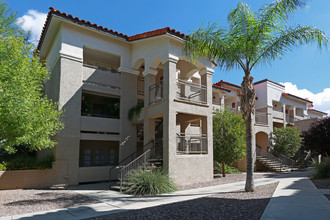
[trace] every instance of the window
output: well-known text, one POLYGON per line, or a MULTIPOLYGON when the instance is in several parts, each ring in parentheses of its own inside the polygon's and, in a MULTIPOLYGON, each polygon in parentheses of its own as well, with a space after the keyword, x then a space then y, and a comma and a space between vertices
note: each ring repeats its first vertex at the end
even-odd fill
POLYGON ((117 141, 95 141, 83 140, 81 141, 80 142, 80 159, 79 166, 82 167, 108 166, 113 166, 117 164, 118 162, 118 154, 119 142, 117 141))
POLYGON ((81 112, 81 116, 89 116, 107 118, 115 118, 119 119, 120 117, 120 99, 118 98, 104 96, 86 93, 84 91, 82 95, 81 112))

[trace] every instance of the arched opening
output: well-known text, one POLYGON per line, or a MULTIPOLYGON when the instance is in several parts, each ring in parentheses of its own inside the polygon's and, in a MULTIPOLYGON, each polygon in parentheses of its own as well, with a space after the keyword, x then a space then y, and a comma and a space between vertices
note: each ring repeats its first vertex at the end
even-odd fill
POLYGON ((258 132, 256 135, 256 146, 261 148, 262 150, 267 151, 268 151, 268 147, 269 143, 268 134, 264 132, 258 132))

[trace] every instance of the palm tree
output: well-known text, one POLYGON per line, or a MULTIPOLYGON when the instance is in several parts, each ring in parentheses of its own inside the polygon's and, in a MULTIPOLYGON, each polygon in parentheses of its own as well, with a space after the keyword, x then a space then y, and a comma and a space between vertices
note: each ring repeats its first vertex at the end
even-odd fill
POLYGON ((243 3, 238 3, 237 8, 231 10, 228 15, 228 21, 229 25, 228 29, 221 28, 215 23, 206 27, 202 25, 197 31, 193 31, 190 36, 185 40, 184 51, 194 59, 198 56, 212 58, 218 62, 220 69, 228 70, 241 68, 245 72, 241 86, 242 93, 241 98, 241 112, 246 124, 246 145, 247 173, 245 191, 254 191, 253 169, 254 163, 252 143, 253 127, 252 119, 254 115, 255 97, 255 93, 251 71, 255 66, 263 64, 270 64, 274 60, 280 58, 287 52, 300 45, 311 43, 317 43, 318 47, 327 46, 328 39, 322 31, 310 26, 298 26, 289 27, 285 26, 288 19, 296 10, 306 5, 305 0, 279 0, 270 4, 266 4, 259 9, 256 13, 252 12, 247 4, 243 3))

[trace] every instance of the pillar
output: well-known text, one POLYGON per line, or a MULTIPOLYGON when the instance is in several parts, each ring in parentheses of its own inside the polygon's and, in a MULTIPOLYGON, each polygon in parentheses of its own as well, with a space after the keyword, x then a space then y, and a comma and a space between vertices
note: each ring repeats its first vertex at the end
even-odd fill
POLYGON ((162 61, 164 67, 163 72, 164 78, 163 76, 164 89, 163 87, 165 107, 163 118, 163 168, 171 174, 171 165, 170 160, 175 160, 177 143, 176 142, 176 111, 173 105, 174 103, 174 99, 177 91, 176 66, 179 58, 172 55, 168 55, 170 56, 162 61))
POLYGON ((120 136, 119 157, 119 161, 123 159, 132 153, 136 151, 136 144, 137 140, 136 133, 136 125, 132 123, 132 122, 128 120, 128 111, 137 104, 137 80, 139 71, 131 69, 120 67, 119 70, 121 73, 121 86, 120 109, 120 136))

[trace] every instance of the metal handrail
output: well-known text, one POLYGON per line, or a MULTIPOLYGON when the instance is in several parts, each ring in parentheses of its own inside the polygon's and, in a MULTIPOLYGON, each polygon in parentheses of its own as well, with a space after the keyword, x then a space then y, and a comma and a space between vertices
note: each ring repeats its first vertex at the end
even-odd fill
POLYGON ((282 172, 283 161, 280 159, 267 152, 263 150, 258 146, 256 148, 256 155, 260 157, 262 157, 268 159, 272 161, 274 161, 280 164, 280 169, 282 172))
POLYGON ((159 82, 155 84, 154 84, 149 87, 149 105, 151 105, 160 101, 162 101, 164 97, 163 96, 163 82, 159 82))
POLYGON ((207 136, 206 134, 195 134, 181 133, 177 133, 177 154, 206 154, 208 153, 207 136))
POLYGON ((145 166, 146 164, 148 159, 150 159, 152 150, 154 146, 154 141, 153 139, 147 143, 144 147, 144 149, 148 149, 145 152, 126 165, 122 167, 120 171, 119 170, 118 178, 120 181, 120 191, 122 191, 122 188, 123 182, 127 177, 130 172, 134 170, 140 168, 138 167, 145 166), (151 145, 151 147, 148 146, 151 145))
POLYGON ((112 174, 114 169, 118 169, 123 167, 125 163, 126 164, 132 161, 133 161, 136 156, 137 152, 135 150, 135 152, 129 155, 123 159, 115 166, 110 167, 109 172, 109 188, 111 188, 112 178, 112 174))
POLYGON ((206 86, 204 85, 194 83, 183 80, 177 79, 177 98, 185 101, 203 104, 206 104, 206 86), (190 91, 186 91, 185 87, 188 86, 189 86, 189 90, 190 91))
POLYGON ((290 158, 278 152, 273 149, 270 148, 269 151, 269 153, 280 159, 284 164, 285 165, 291 168, 293 168, 294 167, 296 162, 290 158))

